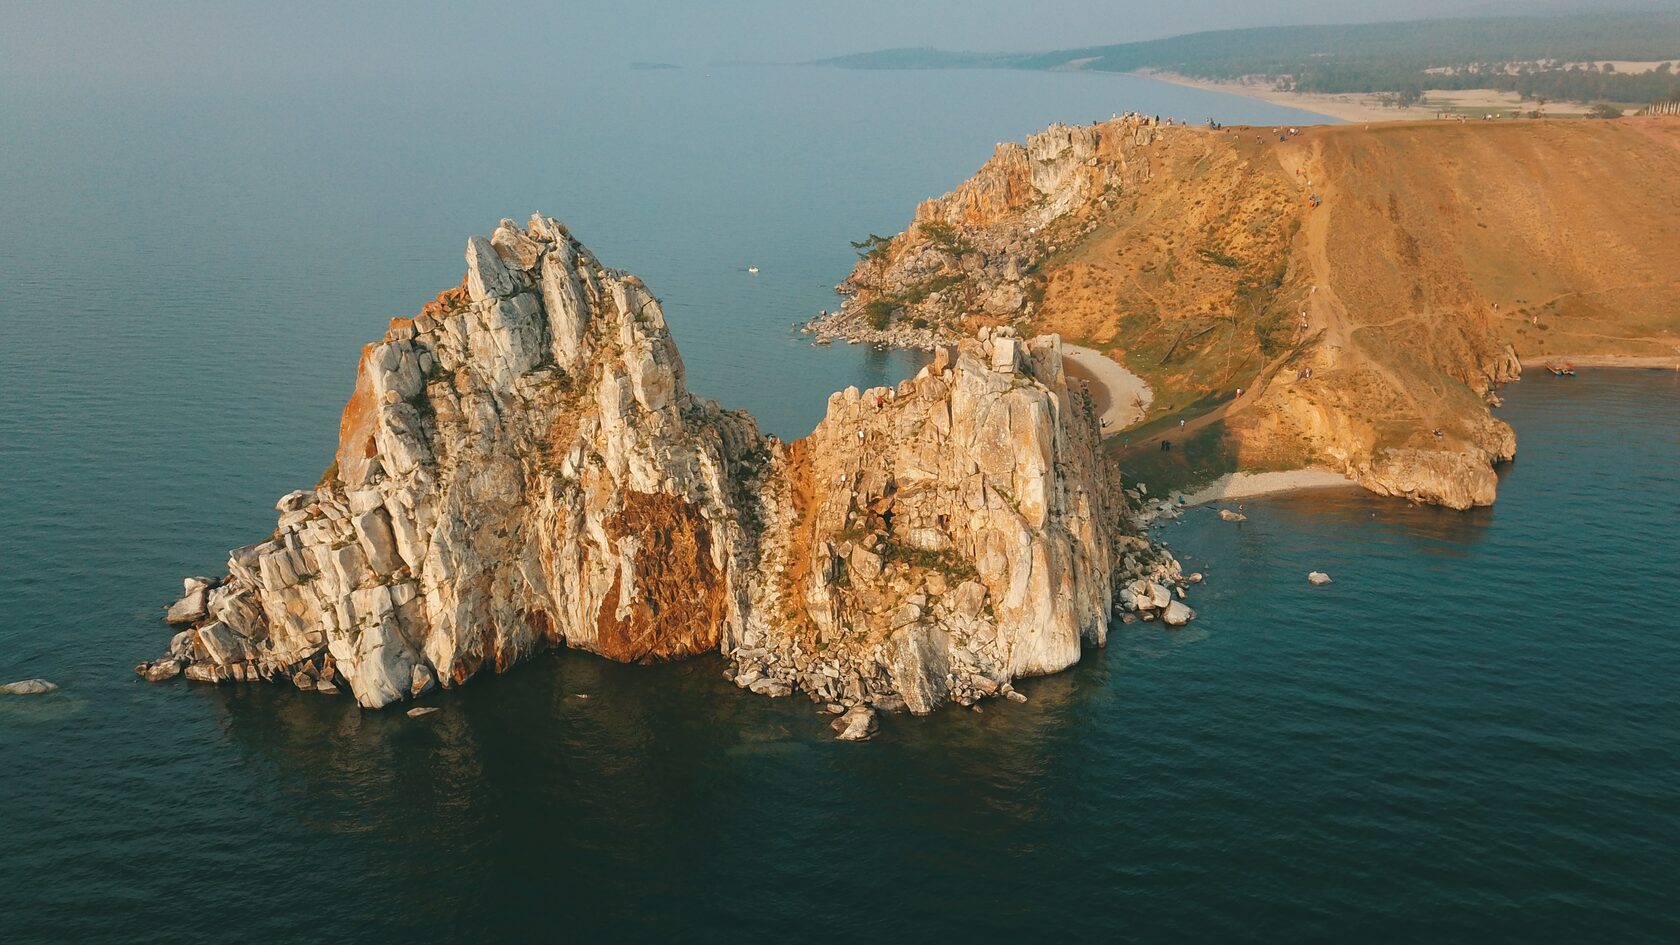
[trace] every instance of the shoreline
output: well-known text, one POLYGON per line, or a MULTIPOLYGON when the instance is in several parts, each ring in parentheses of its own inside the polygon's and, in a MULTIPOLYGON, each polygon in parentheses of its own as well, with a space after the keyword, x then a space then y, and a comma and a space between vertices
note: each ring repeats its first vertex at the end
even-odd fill
POLYGON ((1530 369, 1545 369, 1549 363, 1565 363, 1577 368, 1614 369, 1673 370, 1680 371, 1680 352, 1670 356, 1608 355, 1569 355, 1565 354, 1522 357, 1518 360, 1525 372, 1530 369))
POLYGON ((1147 527, 1152 527, 1159 522, 1177 519, 1188 509, 1287 493, 1319 490, 1360 488, 1359 484, 1342 474, 1322 467, 1308 467, 1301 469, 1277 471, 1228 473, 1190 492, 1173 491, 1161 496, 1150 496, 1142 500, 1138 513, 1140 521, 1147 527))
POLYGON ((1145 68, 1129 73, 1180 86, 1240 96, 1284 107, 1296 108, 1348 123, 1441 119, 1441 112, 1483 112, 1506 118, 1512 111, 1525 115, 1538 110, 1546 117, 1580 117, 1589 113, 1588 106, 1572 102, 1550 102, 1544 105, 1522 99, 1515 94, 1490 89, 1436 90, 1425 91, 1423 100, 1414 106, 1397 107, 1382 104, 1375 93, 1321 93, 1282 91, 1259 83, 1199 79, 1175 73, 1145 68))
POLYGON ((1141 69, 1132 74, 1179 86, 1240 96, 1280 106, 1304 110, 1332 119, 1345 122, 1395 121, 1419 117, 1413 109, 1401 109, 1377 105, 1371 95, 1348 98, 1316 93, 1287 92, 1245 83, 1198 79, 1171 72, 1141 69))
POLYGON ((1343 474, 1320 467, 1309 467, 1301 469, 1280 471, 1229 473, 1191 493, 1185 494, 1185 508, 1229 500, 1244 499, 1280 493, 1316 489, 1358 487, 1357 483, 1343 474))

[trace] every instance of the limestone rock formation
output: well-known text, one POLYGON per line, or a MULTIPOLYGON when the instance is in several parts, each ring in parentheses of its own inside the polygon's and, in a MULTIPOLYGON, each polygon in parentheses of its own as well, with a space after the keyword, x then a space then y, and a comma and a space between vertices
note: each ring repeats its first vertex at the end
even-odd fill
POLYGON ((1134 531, 1116 481, 1099 462, 1096 418, 1082 384, 1066 379, 1055 336, 1024 340, 1005 328, 940 352, 920 375, 896 387, 833 394, 826 418, 809 438, 787 446, 760 434, 752 418, 689 393, 659 302, 636 277, 605 268, 556 221, 536 215, 524 228, 504 219, 490 238, 468 241, 466 278, 362 351, 355 390, 342 417, 336 461, 316 486, 279 499, 277 528, 267 540, 231 552, 225 577, 189 579, 167 619, 182 626, 164 656, 135 668, 145 679, 272 680, 330 694, 346 686, 364 707, 380 707, 460 684, 486 668, 501 672, 546 647, 562 644, 633 663, 720 653, 734 660, 736 682, 752 691, 919 712, 1004 691, 1012 678, 1061 670, 1079 659, 1082 643, 1103 643, 1117 585, 1137 577, 1176 579, 1177 563, 1134 531))

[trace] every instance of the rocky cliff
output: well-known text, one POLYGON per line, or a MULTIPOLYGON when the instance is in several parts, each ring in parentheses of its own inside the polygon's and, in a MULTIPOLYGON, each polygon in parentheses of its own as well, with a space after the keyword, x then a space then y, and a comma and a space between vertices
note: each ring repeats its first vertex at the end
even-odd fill
POLYGON ((929 367, 897 387, 835 393, 816 432, 791 445, 761 435, 751 417, 690 394, 659 303, 636 277, 604 268, 554 220, 535 216, 525 228, 504 220, 491 237, 468 241, 466 278, 363 351, 333 466, 316 486, 281 498, 276 530, 267 540, 231 552, 225 577, 190 578, 167 620, 181 627, 164 656, 136 668, 147 679, 272 680, 329 693, 346 686, 364 707, 380 707, 515 664, 546 647, 563 644, 627 662, 723 653, 739 685, 776 696, 799 690, 840 707, 880 706, 926 712, 943 703, 1011 693, 1010 680, 1071 666, 1084 643, 1101 644, 1118 598, 1142 611, 1131 588, 1178 580, 1177 563, 1135 533, 1116 479, 1104 470, 1089 394, 1063 373, 1057 338, 1021 339, 1005 328, 939 351, 929 367))
POLYGON ((1004 145, 969 181, 918 208, 904 233, 866 241, 837 313, 812 322, 817 335, 921 346, 964 335, 983 323, 1052 333, 1107 353, 1146 380, 1156 395, 1142 428, 1128 431, 1124 467, 1148 480, 1180 484, 1233 471, 1328 466, 1379 492, 1460 509, 1493 502, 1497 466, 1515 455, 1514 432, 1491 413, 1497 386, 1519 378, 1522 360, 1620 355, 1674 359, 1680 340, 1680 279, 1664 257, 1680 232, 1680 121, 1417 123, 1291 129, 1191 128, 1130 116, 1082 128, 1054 127, 1020 145, 1004 145))
POLYGON ((922 202, 906 232, 890 239, 875 237, 860 245, 860 263, 839 289, 843 297, 839 310, 812 323, 817 334, 922 348, 968 336, 982 325, 1002 324, 1033 315, 1042 294, 1042 283, 1033 274, 1058 248, 1094 230, 1098 215, 1113 210, 1151 176, 1150 149, 1163 127, 1151 117, 1132 115, 1091 126, 1054 125, 1022 142, 1000 142, 993 156, 971 177, 950 193, 922 202))

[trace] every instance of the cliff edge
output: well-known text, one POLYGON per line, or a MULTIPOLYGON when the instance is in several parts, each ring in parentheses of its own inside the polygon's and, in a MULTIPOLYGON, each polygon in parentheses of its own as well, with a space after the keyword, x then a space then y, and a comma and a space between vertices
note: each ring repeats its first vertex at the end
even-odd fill
POLYGON ((281 681, 330 694, 346 687, 364 707, 377 708, 510 667, 549 646, 566 645, 631 663, 722 653, 737 684, 771 696, 800 691, 835 705, 924 711, 1011 692, 1011 679, 1070 667, 1086 643, 1101 645, 1114 609, 1166 610, 1178 564, 1141 536, 1103 459, 1089 393, 1062 370, 1059 339, 989 329, 937 352, 932 364, 897 387, 835 393, 817 430, 792 445, 761 435, 751 417, 689 393, 659 302, 636 277, 605 268, 555 220, 535 215, 524 228, 509 221, 466 245, 467 277, 363 350, 354 392, 342 415, 336 461, 315 487, 283 496, 273 535, 229 554, 226 576, 191 578, 166 619, 181 627, 164 656, 136 667, 146 679, 281 681))

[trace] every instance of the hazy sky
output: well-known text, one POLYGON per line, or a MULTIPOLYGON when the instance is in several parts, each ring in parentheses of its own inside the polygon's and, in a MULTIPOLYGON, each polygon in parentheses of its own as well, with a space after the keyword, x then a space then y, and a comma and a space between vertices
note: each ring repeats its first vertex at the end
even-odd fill
POLYGON ((976 50, 1032 50, 1151 38, 1191 31, 1261 25, 1406 19, 1427 16, 1579 11, 1616 6, 1675 7, 1680 0, 1172 0, 694 0, 597 0, 589 3, 512 0, 486 4, 421 0, 327 3, 320 0, 0 0, 0 80, 13 90, 177 82, 311 81, 481 75, 526 82, 532 91, 565 76, 640 60, 697 65, 720 60, 798 60, 900 45, 976 50))

